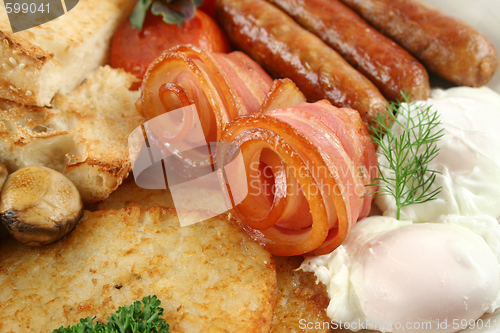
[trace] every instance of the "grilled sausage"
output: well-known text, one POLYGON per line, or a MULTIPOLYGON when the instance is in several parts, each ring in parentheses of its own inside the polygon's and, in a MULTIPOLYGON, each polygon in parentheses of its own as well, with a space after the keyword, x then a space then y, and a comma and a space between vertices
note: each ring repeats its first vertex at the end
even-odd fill
POLYGON ((268 0, 290 15, 302 26, 315 34, 340 54, 355 68, 373 82, 387 99, 392 100, 402 99, 399 92, 403 91, 410 95, 411 100, 426 100, 430 94, 429 78, 426 70, 422 64, 401 47, 373 28, 363 19, 348 7, 337 0, 268 0))
POLYGON ((313 34, 300 27, 294 20, 277 8, 263 0, 217 0, 215 4, 216 8, 216 17, 234 45, 245 52, 253 58, 275 77, 287 77, 293 80, 309 101, 313 102, 322 99, 326 99, 336 106, 356 109, 360 114, 363 120, 375 126, 374 118, 379 114, 385 114, 386 106, 386 101, 378 89, 365 77, 346 62, 341 56, 313 34))
POLYGON ((439 10, 417 0, 340 0, 357 12, 372 25, 380 31, 394 40, 405 48, 424 64, 431 71, 457 85, 478 86, 485 85, 492 77, 498 66, 497 54, 493 45, 487 37, 461 20, 449 16, 439 10))

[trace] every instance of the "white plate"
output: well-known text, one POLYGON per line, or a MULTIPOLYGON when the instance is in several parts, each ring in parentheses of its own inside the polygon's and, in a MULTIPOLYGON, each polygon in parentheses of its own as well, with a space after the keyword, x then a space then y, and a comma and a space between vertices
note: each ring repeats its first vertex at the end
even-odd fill
MULTIPOLYGON (((500 0, 420 0, 440 9, 453 16, 461 19, 485 34, 493 43, 498 53, 500 54, 500 0)), ((492 327, 480 329, 472 329, 470 328, 460 331, 460 333, 496 333, 500 332, 500 308, 494 314, 487 314, 482 317, 483 323, 489 319, 492 327)), ((500 70, 498 70, 487 86, 500 93, 500 70)), ((352 332, 348 330, 338 330, 334 332, 352 332)), ((357 333, 376 332, 364 330, 357 333)), ((422 333, 426 332, 422 329, 422 333)))

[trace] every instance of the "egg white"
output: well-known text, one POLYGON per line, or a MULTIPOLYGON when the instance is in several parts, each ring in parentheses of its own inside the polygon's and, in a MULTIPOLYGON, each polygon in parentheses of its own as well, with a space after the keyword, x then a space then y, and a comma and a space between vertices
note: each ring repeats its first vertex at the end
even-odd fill
POLYGON ((334 320, 346 323, 366 323, 364 328, 389 332, 421 332, 425 324, 426 332, 454 332, 453 323, 479 319, 486 311, 490 313, 500 306, 500 227, 495 219, 489 216, 467 217, 446 214, 434 223, 413 224, 407 221, 399 221, 391 217, 375 216, 364 219, 355 225, 343 245, 330 254, 306 259, 300 269, 314 272, 319 280, 326 285, 331 300, 327 309, 328 316, 334 320))
MULTIPOLYGON (((306 258, 300 269, 314 272, 319 280, 326 285, 331 300, 327 310, 328 317, 338 322, 359 324, 350 326, 351 330, 363 328, 391 332, 453 332, 463 328, 463 323, 472 323, 486 313, 491 313, 500 307, 500 183, 500 95, 488 88, 474 88, 460 87, 446 90, 434 90, 431 99, 416 104, 430 106, 439 113, 441 123, 434 131, 444 130, 444 137, 438 142, 439 154, 427 167, 439 171, 431 191, 440 186, 442 190, 435 200, 405 207, 401 210, 401 221, 396 220, 396 206, 394 198, 388 195, 376 197, 375 202, 384 215, 366 218, 356 224, 344 243, 329 255, 306 258)), ((396 123, 392 128, 393 133, 402 133, 402 127, 396 123)), ((388 166, 387 160, 380 153, 379 164, 388 166)), ((398 116, 399 121, 404 122, 404 117, 398 116)), ((383 167, 382 172, 390 172, 383 167)))
MULTIPOLYGON (((446 90, 433 90, 432 98, 425 102, 418 102, 419 104, 432 105, 432 109, 438 111, 442 123, 434 131, 444 129, 444 137, 437 143, 440 150, 438 156, 429 163, 428 167, 439 172, 431 191, 441 185, 441 191, 436 200, 420 204, 416 204, 405 207, 401 210, 401 219, 416 222, 433 222, 441 215, 452 214, 468 216, 474 216, 486 214, 498 219, 500 214, 500 95, 487 87, 477 88, 459 87, 446 90)), ((377 197, 375 202, 385 216, 396 217, 396 205, 393 196, 386 195, 377 197)), ((379 153, 379 164, 388 166, 388 162, 384 156, 379 153)), ((397 123, 391 128, 394 133, 401 133, 401 127, 397 123)), ((382 168, 382 172, 387 173, 387 169, 382 168)), ((405 121, 400 115, 399 120, 405 121)))

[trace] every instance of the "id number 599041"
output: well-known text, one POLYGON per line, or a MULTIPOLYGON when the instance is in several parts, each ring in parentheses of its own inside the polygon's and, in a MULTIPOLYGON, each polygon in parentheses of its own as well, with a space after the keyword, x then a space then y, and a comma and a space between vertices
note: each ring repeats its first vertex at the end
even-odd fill
POLYGON ((42 3, 39 5, 35 3, 15 3, 5 2, 5 5, 7 13, 9 14, 13 12, 16 13, 20 13, 20 12, 28 14, 31 13, 33 14, 38 12, 39 13, 44 13, 45 11, 48 13, 50 12, 50 8, 49 3, 42 3))
POLYGON ((490 329, 491 328, 496 329, 496 319, 490 320, 492 319, 484 319, 484 320, 480 318, 480 319, 476 320, 470 319, 472 320, 461 319, 463 320, 455 319, 453 321, 453 329, 458 330, 462 330, 467 328, 474 329, 481 329, 486 328, 490 329))

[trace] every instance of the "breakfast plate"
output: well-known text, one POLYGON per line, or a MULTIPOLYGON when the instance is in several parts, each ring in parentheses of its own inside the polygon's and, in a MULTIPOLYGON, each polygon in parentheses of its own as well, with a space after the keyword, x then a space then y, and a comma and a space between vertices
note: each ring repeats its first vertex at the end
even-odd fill
MULTIPOLYGON (((493 43, 500 53, 500 1, 496 0, 477 0, 472 5, 471 1, 463 0, 420 0, 441 9, 446 13, 461 19, 467 22, 474 27, 485 34, 493 43)), ((489 333, 500 332, 500 308, 496 312, 484 315, 477 323, 480 323, 484 327, 478 328, 476 324, 476 328, 471 327, 458 332, 481 333, 489 333)), ((431 84, 433 88, 449 88, 454 86, 450 83, 431 74, 431 84)), ((486 85, 497 93, 500 93, 500 72, 496 72, 490 82, 486 85)), ((111 68, 105 70, 101 70, 103 78, 108 78, 112 76, 111 68)), ((134 103, 130 102, 129 104, 129 108, 134 115, 137 116, 134 103)), ((188 50, 188 47, 184 47, 183 52, 186 52, 191 51, 191 55, 197 53, 197 49, 188 50)), ((206 200, 211 204, 211 209, 213 209, 213 205, 215 201, 212 196, 206 200)), ((353 331, 345 329, 334 330, 334 331, 348 333, 353 331)), ((92 80, 87 80, 87 87, 92 86, 92 80)), ((145 101, 141 99, 138 105, 139 109, 144 106, 140 103, 145 101)), ((55 102, 52 109, 56 110, 59 104, 55 102)), ((367 134, 366 133, 367 141, 370 147, 372 146, 367 134)), ((116 285, 115 289, 120 290, 123 285, 116 285)), ((362 330, 358 332, 364 333, 373 332, 373 331, 362 330)), ((395 280, 391 274, 389 279, 391 283, 395 280)), ((132 97, 128 96, 129 91, 126 88, 125 90, 129 99, 133 99, 132 97)), ((176 64, 175 70, 180 70, 179 64, 176 64)), ((414 332, 422 331, 425 332, 428 330, 423 329, 421 330, 414 330, 414 332)), ((267 300, 265 300, 266 307, 271 303, 267 300)), ((368 203, 366 212, 370 211, 370 206, 368 203)), ((477 314, 476 318, 485 311, 483 310, 477 314)), ((485 260, 488 265, 491 261, 490 259, 485 260)), ((187 295, 188 298, 194 299, 194 296, 187 295)), ((305 284, 301 284, 298 286, 305 288, 305 284)), ((469 308, 466 313, 473 313, 469 308)), ((138 126, 142 136, 142 128, 138 126)), ((134 95, 134 101, 137 99, 137 95, 134 95)), ((466 295, 461 291, 460 296, 466 295)), ((225 317, 218 315, 218 319, 225 317)), ((373 205, 373 209, 375 210, 378 208, 373 205)), ((372 149, 373 156, 375 156, 375 152, 372 149)), ((279 254, 273 253, 277 255, 288 255, 286 254, 279 254)), ((372 275, 371 277, 372 281, 375 280, 372 275)), ((385 110, 383 102, 382 109, 385 110)), ((405 262, 412 262, 410 259, 405 262)), ((456 117, 456 113, 451 116, 456 117)), ((422 256, 426 260, 427 256, 422 256)), ((432 311, 432 315, 437 312, 432 311)), ((8 60, 12 63, 13 63, 13 60, 8 60)), ((4 67, 10 68, 10 65, 4 67)), ((110 83, 110 85, 115 85, 114 83, 110 83)), ((488 185, 491 179, 488 179, 488 185)), ((433 252, 429 257, 435 254, 433 252)), ((400 279, 400 281, 405 281, 404 279, 400 279)), ((126 1, 133 2, 132 0, 128 0, 126 1)), ((45 151, 49 151, 47 147, 45 151)), ((411 289, 411 285, 407 287, 411 289)), ((212 62, 212 57, 209 58, 212 62)), ((118 183, 121 183, 121 178, 118 183)), ((435 270, 428 270, 432 272, 435 270)), ((0 0, 0 4, 3 2, 0 0)), ((427 288, 423 290, 428 290, 427 288)))

